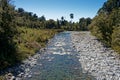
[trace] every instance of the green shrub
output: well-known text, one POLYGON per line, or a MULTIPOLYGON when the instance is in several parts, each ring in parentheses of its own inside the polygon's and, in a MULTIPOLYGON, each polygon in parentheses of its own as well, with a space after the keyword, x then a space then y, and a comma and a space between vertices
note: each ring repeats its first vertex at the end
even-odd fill
POLYGON ((120 52, 120 26, 118 27, 113 30, 112 39, 112 48, 118 52, 119 54, 120 52))
POLYGON ((47 43, 48 39, 52 38, 59 30, 49 29, 51 30, 47 29, 35 29, 23 27, 19 27, 18 29, 19 33, 19 36, 16 36, 14 40, 15 41, 16 41, 18 47, 17 51, 18 50, 16 54, 17 58, 17 60, 21 61, 22 60, 23 60, 29 56, 34 55, 36 51, 37 52, 40 48, 45 47, 46 43, 47 43))

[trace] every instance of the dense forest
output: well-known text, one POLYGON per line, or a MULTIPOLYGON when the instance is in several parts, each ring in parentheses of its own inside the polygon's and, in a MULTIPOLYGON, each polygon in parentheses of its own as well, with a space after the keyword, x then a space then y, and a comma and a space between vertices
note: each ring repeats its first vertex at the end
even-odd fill
POLYGON ((105 2, 103 6, 101 7, 103 8, 100 8, 97 14, 92 21, 92 22, 89 26, 89 28, 93 35, 94 35, 103 42, 106 46, 111 47, 115 50, 120 53, 120 0, 107 0, 109 1, 105 2))
POLYGON ((102 8, 100 8, 96 16, 92 19, 88 17, 89 18, 80 18, 78 22, 73 22, 72 20, 74 17, 74 13, 68 14, 71 19, 71 21, 67 21, 62 15, 60 21, 58 18, 56 21, 52 19, 48 20, 46 20, 45 16, 38 17, 37 14, 30 12, 25 11, 23 8, 21 8, 15 9, 15 7, 11 2, 11 0, 0 0, 0 69, 2 69, 12 65, 17 62, 19 62, 24 59, 31 55, 35 55, 33 54, 38 51, 40 48, 44 47, 47 41, 57 33, 61 31, 68 30, 73 31, 71 30, 81 31, 85 31, 90 30, 92 34, 96 36, 99 39, 106 45, 113 48, 115 50, 119 53, 120 53, 120 0, 109 0, 106 2, 104 4, 102 8))

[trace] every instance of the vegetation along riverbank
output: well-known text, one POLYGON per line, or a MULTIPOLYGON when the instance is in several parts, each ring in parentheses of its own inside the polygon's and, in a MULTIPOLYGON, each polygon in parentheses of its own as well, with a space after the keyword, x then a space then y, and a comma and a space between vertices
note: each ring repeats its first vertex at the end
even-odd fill
POLYGON ((40 27, 38 28, 35 22, 39 21, 38 20, 37 16, 33 15, 30 16, 30 14, 24 11, 23 10, 23 13, 21 9, 17 10, 15 10, 15 7, 11 4, 10 4, 9 0, 0 0, 0 70, 1 70, 16 63, 21 61, 34 54, 41 48, 44 47, 48 40, 49 39, 55 35, 56 33, 62 31, 59 29, 48 29, 44 27, 46 26, 39 25, 43 27, 42 28, 40 27), (28 25, 26 24, 30 22, 31 24, 28 25), (29 19, 27 18, 28 16, 29 18, 29 19), (26 22, 27 21, 29 22, 26 22))
MULTIPOLYGON (((116 71, 116 74, 112 74, 112 76, 118 76, 115 78, 110 78, 116 80, 117 80, 120 75, 120 69, 117 63, 117 60, 120 61, 116 58, 119 58, 120 50, 120 0, 108 0, 104 2, 102 7, 98 10, 97 14, 93 18, 89 17, 80 17, 78 21, 74 21, 75 16, 74 13, 75 12, 67 14, 70 18, 70 22, 64 15, 59 18, 53 19, 49 19, 43 15, 41 16, 36 15, 39 13, 28 12, 22 8, 14 7, 17 6, 13 4, 14 0, 0 0, 0 72, 1 72, 12 66, 12 67, 18 63, 22 63, 27 58, 29 61, 29 57, 34 55, 36 59, 35 53, 36 54, 42 48, 46 46, 47 42, 56 34, 63 31, 89 31, 91 32, 86 32, 84 36, 84 32, 79 34, 75 34, 75 38, 73 33, 72 35, 73 37, 74 47, 78 48, 78 52, 81 52, 81 59, 85 57, 87 62, 83 59, 84 61, 80 63, 85 67, 83 69, 87 68, 91 68, 88 71, 93 74, 98 76, 98 80, 100 76, 104 79, 105 78, 109 77, 109 72, 107 77, 106 76, 100 75, 98 73, 102 74, 99 68, 99 70, 93 70, 92 66, 89 66, 89 60, 91 60, 99 65, 97 61, 96 63, 90 56, 94 56, 94 52, 96 56, 97 57, 93 59, 99 60, 99 58, 105 58, 102 60, 104 60, 100 65, 102 66, 109 67, 115 71, 116 71), (99 47, 97 53, 96 49, 97 47, 93 44, 95 44, 99 47), (112 67, 108 64, 107 66, 107 62, 109 63, 110 60, 112 67), (84 42, 80 37, 84 37, 82 38, 86 40, 84 42), (87 54, 90 59, 86 58, 87 54), (88 67, 87 65, 83 63, 87 63, 88 61, 88 67), (94 35, 95 37, 91 36, 90 34, 94 35), (117 68, 114 68, 116 64, 117 68), (110 56, 114 55, 115 52, 115 56, 110 56), (106 61, 105 64, 103 62, 106 61), (116 61, 115 63, 114 65, 114 61, 116 61), (87 48, 84 47, 88 46, 87 47, 87 48), (83 52, 80 51, 84 50, 83 51, 83 52), (110 49, 112 48, 113 50, 110 49), (91 52, 88 51, 90 50, 91 52), (106 60, 105 60, 104 59, 108 59, 106 60), (118 68, 118 73, 117 71, 118 68)), ((5 74, 1 74, 0 76, 4 75, 5 74)), ((3 79, 3 76, 0 78, 1 79, 3 79)), ((106 74, 107 70, 107 68, 105 72, 106 74)), ((44 5, 44 7, 48 7, 46 6, 44 5)), ((34 60, 34 58, 32 59, 30 60, 34 60)), ((102 62, 101 59, 100 60, 102 62)))

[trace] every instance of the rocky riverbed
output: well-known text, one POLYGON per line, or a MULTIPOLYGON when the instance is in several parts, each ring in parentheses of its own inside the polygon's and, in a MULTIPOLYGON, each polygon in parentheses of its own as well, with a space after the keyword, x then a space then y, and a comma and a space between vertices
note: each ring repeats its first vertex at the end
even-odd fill
POLYGON ((73 43, 73 47, 79 52, 79 60, 81 64, 82 68, 85 73, 88 72, 92 74, 92 75, 96 77, 97 80, 120 80, 120 55, 119 55, 111 49, 109 48, 104 47, 104 45, 100 42, 97 40, 97 38, 91 35, 90 32, 71 32, 71 38, 73 43))
POLYGON ((90 36, 90 32, 62 32, 64 33, 57 34, 54 38, 50 40, 45 49, 42 49, 37 53, 33 56, 25 60, 21 63, 7 69, 3 71, 0 71, 0 75, 6 73, 6 80, 97 80, 120 80, 120 55, 119 55, 114 51, 111 49, 106 47, 95 37, 91 35, 90 36))

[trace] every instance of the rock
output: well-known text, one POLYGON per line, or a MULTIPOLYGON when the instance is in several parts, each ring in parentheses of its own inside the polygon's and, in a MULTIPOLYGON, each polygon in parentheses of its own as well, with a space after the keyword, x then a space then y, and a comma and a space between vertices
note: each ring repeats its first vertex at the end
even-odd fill
POLYGON ((28 74, 28 78, 31 78, 33 76, 29 75, 28 74))
POLYGON ((9 73, 5 75, 5 79, 8 80, 15 80, 15 75, 14 77, 12 73, 9 73))
POLYGON ((71 35, 72 39, 71 37, 74 47, 75 48, 76 48, 80 55, 79 58, 79 62, 80 62, 84 72, 88 72, 90 73, 98 79, 96 80, 120 80, 120 67, 117 66, 120 66, 120 63, 118 58, 115 57, 120 55, 116 55, 116 51, 115 53, 112 49, 104 47, 101 42, 97 40, 94 36, 90 35, 90 32, 77 32, 75 33, 71 33, 71 35), (81 34, 86 33, 83 35, 81 34))

